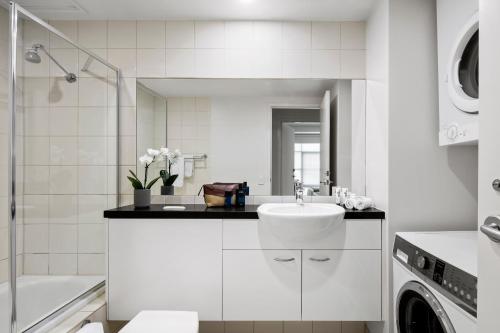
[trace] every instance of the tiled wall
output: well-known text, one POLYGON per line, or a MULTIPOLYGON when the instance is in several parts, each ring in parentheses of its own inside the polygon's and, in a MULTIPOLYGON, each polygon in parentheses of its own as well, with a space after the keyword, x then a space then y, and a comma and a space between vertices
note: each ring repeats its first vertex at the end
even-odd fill
POLYGON ((88 73, 80 70, 87 58, 85 54, 33 22, 26 21, 23 25, 24 29, 23 39, 25 47, 41 42, 57 60, 70 71, 77 74, 79 80, 70 84, 62 77, 63 72, 41 51, 42 62, 37 65, 23 61, 24 96, 24 151, 18 155, 23 156, 24 192, 24 274, 85 275, 104 274, 104 256, 105 232, 102 211, 108 207, 116 205, 116 123, 114 73, 94 61, 88 73))

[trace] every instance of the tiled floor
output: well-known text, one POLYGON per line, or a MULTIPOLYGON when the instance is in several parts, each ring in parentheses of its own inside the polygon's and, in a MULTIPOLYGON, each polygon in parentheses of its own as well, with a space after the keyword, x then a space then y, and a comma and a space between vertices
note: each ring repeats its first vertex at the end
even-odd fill
POLYGON ((200 324, 200 328, 199 333, 364 333, 368 332, 364 322, 322 322, 300 321, 289 321, 285 322, 279 321, 268 321, 256 322, 246 321, 224 322, 202 322, 200 324))

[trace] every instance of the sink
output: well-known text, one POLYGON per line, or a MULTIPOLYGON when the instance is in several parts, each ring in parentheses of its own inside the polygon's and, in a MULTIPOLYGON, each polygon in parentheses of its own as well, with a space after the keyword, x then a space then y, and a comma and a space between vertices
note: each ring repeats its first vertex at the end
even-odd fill
POLYGON ((306 203, 302 204, 292 203, 270 203, 260 205, 257 210, 259 218, 263 223, 268 226, 275 235, 282 238, 297 240, 301 240, 313 238, 322 235, 330 228, 338 223, 342 222, 345 212, 344 208, 334 204, 322 203, 306 203))

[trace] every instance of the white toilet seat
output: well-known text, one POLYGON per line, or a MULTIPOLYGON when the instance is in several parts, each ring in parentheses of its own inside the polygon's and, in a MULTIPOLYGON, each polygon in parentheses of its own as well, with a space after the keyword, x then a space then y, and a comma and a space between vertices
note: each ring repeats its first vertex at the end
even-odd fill
POLYGON ((197 312, 179 311, 142 311, 134 317, 128 324, 119 331, 121 333, 142 333, 146 332, 151 333, 163 333, 167 332, 186 333, 198 333, 198 316, 197 312))

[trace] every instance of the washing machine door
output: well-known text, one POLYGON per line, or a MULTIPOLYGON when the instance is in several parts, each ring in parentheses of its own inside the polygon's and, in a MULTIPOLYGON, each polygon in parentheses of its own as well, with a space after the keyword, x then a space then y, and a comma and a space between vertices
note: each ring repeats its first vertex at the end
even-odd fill
POLYGON ((429 289, 419 282, 411 281, 405 284, 398 293, 396 308, 396 324, 398 333, 455 333, 453 326, 445 311, 438 300, 429 289))
POLYGON ((478 113, 479 108, 479 25, 478 14, 475 14, 465 25, 462 30, 458 33, 456 40, 452 48, 448 64, 447 77, 448 93, 453 104, 460 110, 469 113, 478 113))

